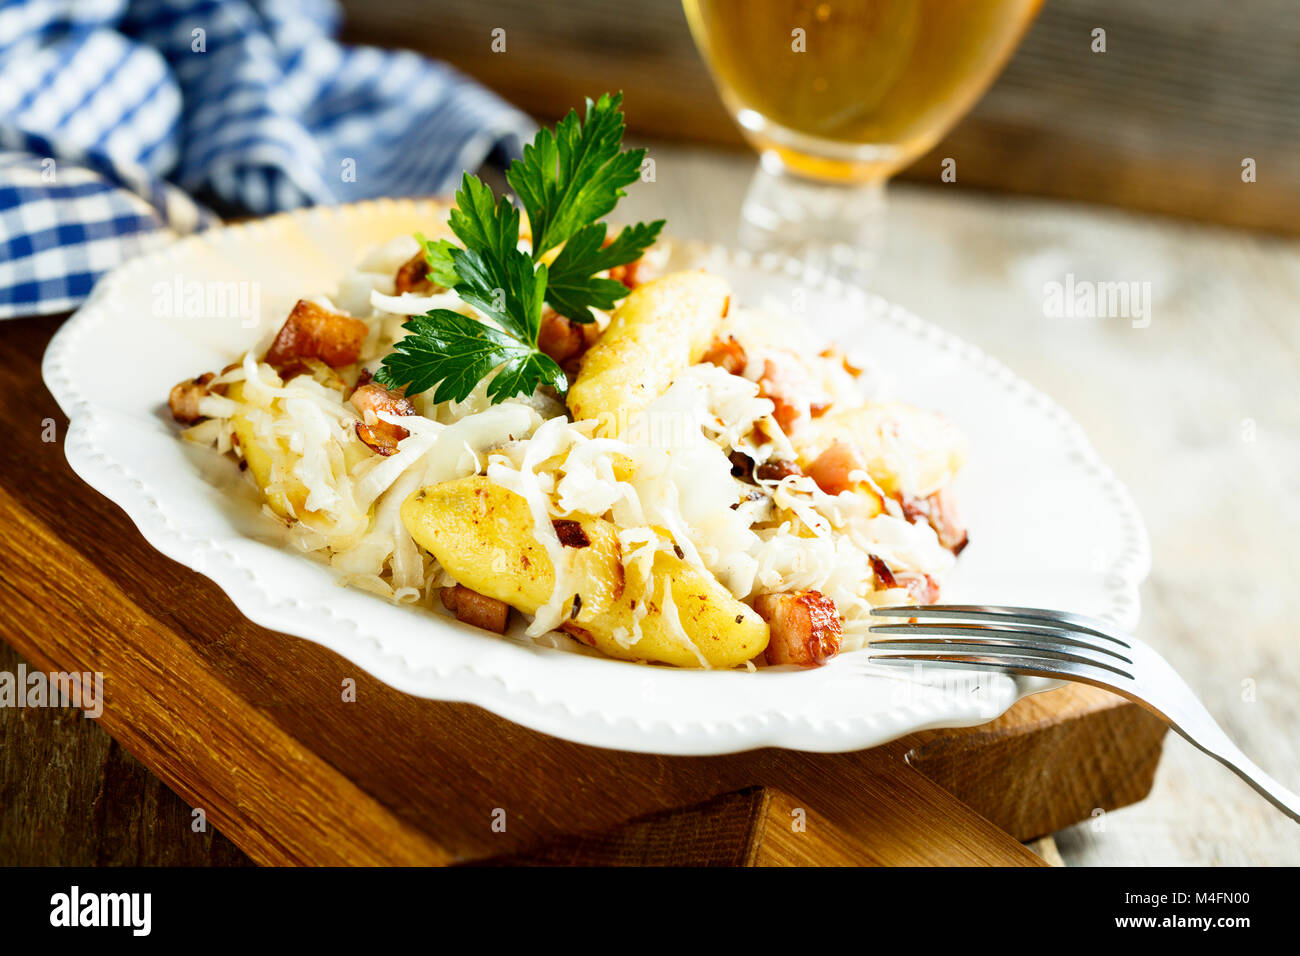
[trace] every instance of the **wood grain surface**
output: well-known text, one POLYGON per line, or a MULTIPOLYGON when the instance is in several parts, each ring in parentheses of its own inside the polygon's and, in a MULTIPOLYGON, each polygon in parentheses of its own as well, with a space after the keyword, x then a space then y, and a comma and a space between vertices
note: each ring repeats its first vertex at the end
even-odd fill
MULTIPOLYGON (((0 612, 5 638, 37 669, 103 673, 105 710, 98 723, 182 798, 132 817, 134 826, 170 827, 179 845, 168 861, 239 862, 212 834, 191 835, 192 806, 255 861, 264 863, 433 864, 480 862, 842 863, 1039 865, 1042 861, 1019 842, 1146 794, 1165 728, 1133 706, 1091 689, 1070 688, 1029 701, 985 729, 928 732, 875 750, 833 756, 770 750, 713 758, 672 758, 584 748, 518 727, 475 707, 416 699, 387 688, 329 650, 256 627, 241 617, 215 585, 153 552, 114 506, 82 485, 67 466, 58 443, 41 441, 51 419, 60 435, 65 422, 35 377, 53 320, 7 323, 0 347, 0 419, 11 436, 0 478, 0 514, 8 544, 0 553, 0 612), (346 701, 340 688, 355 679, 356 700, 346 701), (1102 769, 1079 776, 1084 763, 1102 769)), ((5 814, 0 860, 32 859, 55 818, 5 814)), ((99 860, 134 859, 113 849, 123 832, 89 833, 79 829, 99 860)), ((109 789, 97 801, 103 812, 122 813, 109 803, 124 796, 109 789)), ((6 728, 20 712, 4 711, 6 728)), ((106 765, 90 758, 81 769, 106 765)))
MULTIPOLYGON (((252 860, 210 825, 196 831, 191 808, 95 722, 72 708, 0 708, 0 865, 125 866, 248 866, 252 860)), ((0 641, 0 672, 17 674, 20 666, 34 667, 0 641)))
MULTIPOLYGON (((1230 6, 1216 0, 1049 0, 1006 70, 968 118, 901 176, 937 184, 943 158, 955 159, 958 185, 1097 202, 1229 224, 1300 234, 1300 7, 1290 0, 1259 0, 1230 6), (1242 160, 1255 159, 1258 179, 1242 183, 1242 160), (1092 52, 1095 29, 1106 31, 1106 52, 1092 52)), ((642 0, 634 5, 594 0, 439 0, 345 0, 345 36, 360 42, 412 48, 447 59, 548 123, 601 90, 625 90, 631 129, 647 137, 739 144, 740 136, 717 95, 690 37, 679 0, 642 0), (506 50, 493 52, 493 30, 505 30, 506 50)))

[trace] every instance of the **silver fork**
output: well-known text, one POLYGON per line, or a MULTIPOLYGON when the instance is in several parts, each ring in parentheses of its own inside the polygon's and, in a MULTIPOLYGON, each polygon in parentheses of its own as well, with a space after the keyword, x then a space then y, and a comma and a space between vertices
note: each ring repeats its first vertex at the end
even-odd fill
POLYGON ((1300 797, 1261 770, 1224 733, 1194 693, 1171 666, 1149 646, 1105 622, 1074 613, 1030 608, 986 605, 933 605, 873 608, 874 616, 931 619, 935 621, 872 626, 872 634, 898 636, 870 641, 871 661, 914 666, 919 662, 958 668, 999 671, 1061 679, 1095 685, 1113 691, 1153 712, 1196 747, 1223 763, 1291 818, 1300 822, 1300 797))

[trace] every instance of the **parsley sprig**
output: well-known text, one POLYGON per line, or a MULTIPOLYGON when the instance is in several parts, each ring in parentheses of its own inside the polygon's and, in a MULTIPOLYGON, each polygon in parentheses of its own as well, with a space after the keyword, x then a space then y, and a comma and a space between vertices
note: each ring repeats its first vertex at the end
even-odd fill
POLYGON ((548 385, 562 393, 568 388, 564 371, 538 348, 543 304, 577 323, 593 322, 592 309, 609 310, 629 291, 622 283, 596 274, 636 260, 657 239, 664 221, 627 226, 606 245, 606 224, 600 220, 612 212, 627 186, 638 178, 645 150, 621 150, 624 127, 620 94, 605 94, 595 101, 587 100, 584 120, 573 110, 553 130, 541 130, 507 171, 507 179, 527 214, 532 232, 532 254, 519 250, 521 212, 506 199, 498 199, 478 177, 465 173, 448 225, 461 244, 421 238, 433 282, 451 289, 490 320, 490 324, 444 308, 414 317, 403 326, 408 332, 376 373, 376 381, 391 388, 405 385, 408 396, 434 388, 434 401, 462 401, 490 374, 487 395, 492 403, 548 385))

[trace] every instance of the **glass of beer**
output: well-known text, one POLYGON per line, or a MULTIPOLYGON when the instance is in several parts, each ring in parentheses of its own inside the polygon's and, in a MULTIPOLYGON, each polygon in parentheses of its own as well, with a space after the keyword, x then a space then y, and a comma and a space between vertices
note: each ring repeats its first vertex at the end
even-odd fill
POLYGON ((742 209, 741 241, 752 249, 775 249, 802 258, 812 267, 861 283, 869 276, 883 238, 883 186, 889 176, 927 151, 975 103, 1005 64, 1043 0, 683 0, 690 27, 725 102, 746 137, 760 153, 760 164, 742 209))

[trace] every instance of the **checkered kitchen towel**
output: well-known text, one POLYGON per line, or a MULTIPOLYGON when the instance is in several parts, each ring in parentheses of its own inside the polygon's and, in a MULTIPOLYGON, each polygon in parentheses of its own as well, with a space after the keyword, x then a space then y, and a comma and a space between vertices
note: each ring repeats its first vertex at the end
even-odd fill
POLYGON ((200 202, 260 214, 311 204, 443 192, 453 187, 462 170, 516 153, 535 127, 527 117, 453 69, 409 53, 342 47, 331 39, 340 17, 330 0, 3 0, 0 4, 0 318, 61 312, 79 305, 100 275, 143 249, 217 221, 200 202))

